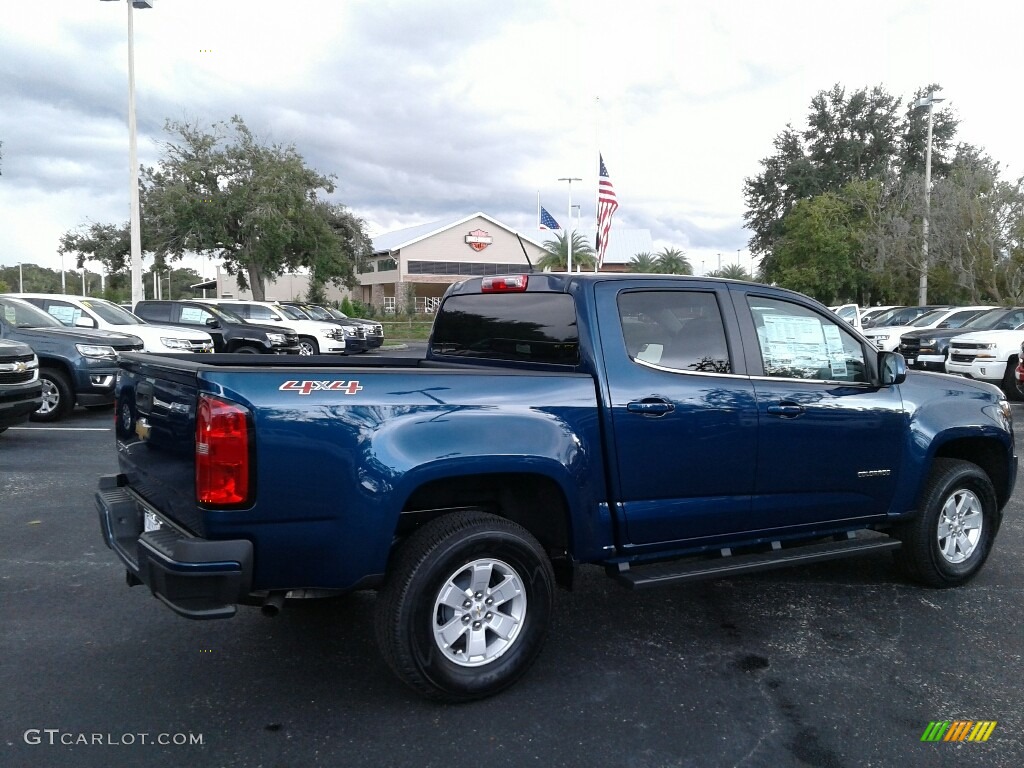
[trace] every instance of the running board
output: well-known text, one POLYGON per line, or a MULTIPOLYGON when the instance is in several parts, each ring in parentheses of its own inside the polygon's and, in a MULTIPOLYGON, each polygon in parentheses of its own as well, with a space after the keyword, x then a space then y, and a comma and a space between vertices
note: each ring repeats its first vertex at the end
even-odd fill
POLYGON ((632 589, 717 578, 868 554, 900 548, 901 540, 885 537, 868 539, 849 538, 825 543, 800 546, 783 549, 779 542, 772 542, 772 551, 752 554, 732 555, 729 549, 720 550, 721 555, 713 559, 691 559, 631 568, 629 563, 612 564, 607 567, 609 575, 613 576, 620 584, 632 589))

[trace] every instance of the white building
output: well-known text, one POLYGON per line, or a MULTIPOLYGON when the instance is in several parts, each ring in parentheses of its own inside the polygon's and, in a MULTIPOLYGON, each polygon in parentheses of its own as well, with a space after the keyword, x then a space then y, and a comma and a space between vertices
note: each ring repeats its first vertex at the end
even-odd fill
MULTIPOLYGON (((419 312, 433 312, 448 285, 475 276, 527 272, 545 253, 543 243, 554 238, 554 232, 525 235, 482 212, 467 216, 423 224, 386 233, 373 238, 373 253, 368 270, 358 275, 359 285, 350 292, 327 286, 328 297, 334 301, 348 296, 386 312, 405 312, 410 304, 419 312)), ((636 253, 653 251, 650 230, 627 230, 613 226, 602 271, 621 272, 636 253)), ((308 275, 288 274, 267 283, 267 300, 304 297, 308 288, 308 275)), ((251 292, 238 289, 232 277, 218 269, 218 297, 251 298, 251 292)), ((589 242, 594 243, 594 230, 584 232, 589 242)))

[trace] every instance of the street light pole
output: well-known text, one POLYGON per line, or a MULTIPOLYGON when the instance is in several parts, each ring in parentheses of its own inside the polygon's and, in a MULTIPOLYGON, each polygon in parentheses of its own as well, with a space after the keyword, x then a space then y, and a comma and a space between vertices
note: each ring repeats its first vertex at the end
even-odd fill
POLYGON ((933 118, 934 104, 945 100, 934 96, 934 91, 930 91, 927 97, 919 99, 915 106, 918 108, 927 107, 928 113, 924 199, 925 205, 922 227, 922 260, 920 270, 919 291, 918 300, 921 307, 927 303, 929 260, 929 230, 931 162, 933 131, 933 118))
MULTIPOLYGON (((567 181, 569 186, 568 195, 568 215, 567 222, 572 224, 572 201, 571 186, 573 181, 581 181, 582 179, 575 177, 560 177, 558 181, 567 181)), ((567 272, 572 273, 572 237, 567 227, 565 231, 567 252, 567 272)))
POLYGON ((128 106, 130 193, 130 250, 131 296, 132 306, 144 299, 142 276, 142 263, 140 208, 138 185, 137 132, 135 101, 133 8, 153 8, 153 0, 127 0, 128 14, 128 106))
POLYGON ((18 266, 19 268, 19 292, 22 293, 24 292, 23 279, 23 265, 19 262, 18 266))

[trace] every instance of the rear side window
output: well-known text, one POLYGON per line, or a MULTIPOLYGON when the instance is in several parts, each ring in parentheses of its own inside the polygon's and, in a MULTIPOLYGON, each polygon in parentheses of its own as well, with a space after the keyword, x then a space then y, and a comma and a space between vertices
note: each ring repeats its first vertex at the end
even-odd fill
POLYGON ((553 364, 579 365, 579 341, 574 302, 571 296, 561 293, 525 292, 504 294, 453 295, 445 301, 434 321, 431 350, 433 354, 553 364))
POLYGON ((629 357, 636 362, 651 364, 680 371, 722 373, 731 373, 731 366, 722 316, 714 293, 703 291, 675 290, 671 291, 637 291, 625 292, 618 297, 618 306, 623 335, 629 357))
POLYGON ((160 321, 171 321, 171 305, 167 303, 148 303, 138 305, 137 310, 137 315, 147 320, 160 321))

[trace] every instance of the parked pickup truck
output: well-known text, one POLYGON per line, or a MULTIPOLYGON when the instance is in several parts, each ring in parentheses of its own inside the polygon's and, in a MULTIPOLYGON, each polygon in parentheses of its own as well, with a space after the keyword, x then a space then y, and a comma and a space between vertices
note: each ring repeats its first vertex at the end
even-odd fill
POLYGON ((116 435, 120 474, 101 478, 96 498, 104 538, 127 568, 129 584, 144 584, 176 613, 196 619, 230 617, 242 603, 275 615, 287 599, 377 588, 376 634, 386 662, 412 688, 437 700, 458 701, 492 694, 519 679, 537 656, 552 620, 554 585, 571 586, 578 564, 599 564, 625 587, 641 588, 891 550, 908 575, 932 587, 960 586, 979 571, 992 548, 1017 472, 1010 406, 993 385, 908 370, 899 354, 881 351, 825 307, 797 293, 749 283, 687 277, 534 273, 470 279, 450 287, 435 318, 426 358, 324 359, 125 355, 120 362, 116 435))

